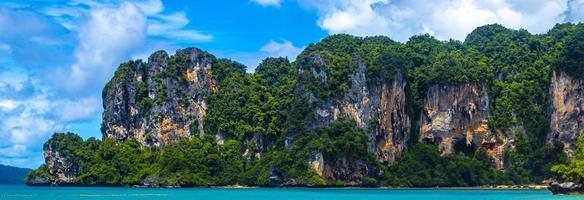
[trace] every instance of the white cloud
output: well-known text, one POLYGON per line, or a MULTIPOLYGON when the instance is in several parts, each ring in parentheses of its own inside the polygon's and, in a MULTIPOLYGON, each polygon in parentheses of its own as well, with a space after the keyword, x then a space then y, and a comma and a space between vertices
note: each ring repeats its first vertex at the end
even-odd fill
POLYGON ((69 121, 88 120, 94 118, 96 114, 100 112, 101 100, 96 97, 87 97, 81 99, 75 100, 71 100, 67 99, 54 103, 54 107, 53 111, 59 118, 62 121, 68 122, 69 121))
POLYGON ((10 65, 0 67, 0 164, 35 167, 42 162, 42 145, 53 132, 72 131, 81 131, 82 135, 99 131, 99 123, 92 123, 102 110, 101 105, 100 92, 107 80, 109 80, 120 63, 139 55, 159 49, 176 49, 178 44, 210 41, 213 37, 207 33, 191 29, 186 12, 167 12, 161 0, 140 0, 130 1, 108 0, 74 0, 67 3, 52 3, 25 7, 3 6, 0 2, 0 27, 13 27, 9 29, 0 29, 0 65, 10 65))
POLYGON ((290 61, 294 61, 301 52, 304 47, 297 47, 291 42, 287 40, 282 40, 279 42, 275 40, 271 40, 265 44, 256 51, 212 51, 212 53, 219 57, 229 58, 241 63, 247 66, 247 72, 253 73, 255 69, 264 58, 268 57, 287 57, 290 61))
POLYGON ((534 33, 544 33, 558 23, 569 21, 581 21, 584 17, 584 0, 537 0, 533 1, 523 0, 512 1, 498 0, 446 0, 442 1, 416 0, 401 1, 393 0, 330 0, 318 1, 300 0, 301 4, 316 9, 319 15, 317 24, 323 29, 331 33, 346 33, 363 36, 370 35, 387 35, 394 39, 405 41, 412 35, 424 33, 430 33, 441 39, 454 39, 463 40, 466 35, 479 26, 494 23, 498 23, 511 28, 524 28, 534 33))
POLYGON ((19 166, 32 167, 36 167, 42 160, 42 153, 40 153, 43 144, 50 136, 54 131, 62 131, 65 126, 61 123, 47 116, 52 108, 52 102, 46 94, 41 91, 41 94, 24 100, 6 99, 0 99, 0 139, 0 163, 5 164, 19 164, 19 166), (28 163, 20 163, 15 160, 22 159, 32 161, 28 163))
POLYGON ((141 1, 135 1, 134 4, 138 6, 143 13, 148 16, 157 14, 163 11, 164 10, 164 6, 161 0, 143 0, 141 1))
POLYGON ((56 17, 66 16, 77 17, 81 16, 83 13, 83 9, 75 7, 65 6, 57 6, 59 7, 54 7, 44 8, 41 12, 49 16, 56 17))
POLYGON ((123 3, 117 7, 103 7, 95 8, 91 11, 89 21, 80 28, 79 35, 79 43, 75 55, 76 61, 72 66, 69 73, 69 81, 65 81, 65 88, 70 91, 75 92, 88 89, 91 84, 99 84, 98 88, 110 78, 118 63, 124 59, 128 58, 134 49, 141 46, 146 38, 146 18, 138 8, 138 7, 130 3, 123 3))
POLYGON ((572 22, 576 22, 581 21, 584 19, 584 0, 569 0, 568 6, 569 8, 566 14, 567 14, 567 20, 572 22))
POLYGON ((0 99, 0 110, 4 111, 2 112, 7 112, 15 109, 19 104, 19 103, 13 100, 5 99, 0 99))
POLYGON ((81 4, 90 6, 88 21, 82 24, 78 33, 79 41, 75 54, 76 61, 67 72, 70 81, 66 82, 64 86, 69 92, 77 92, 81 90, 87 90, 88 86, 99 86, 98 90, 112 75, 119 63, 129 59, 137 53, 142 53, 140 49, 145 47, 148 37, 153 36, 165 38, 173 41, 190 42, 199 42, 212 40, 212 36, 198 31, 185 28, 189 23, 186 13, 182 12, 163 13, 165 7, 160 0, 143 0, 145 1, 124 2, 118 5, 92 1, 80 1, 73 4, 81 4))
POLYGON ((29 167, 37 167, 42 161, 42 144, 55 132, 62 132, 68 130, 70 123, 82 120, 87 120, 99 114, 100 102, 98 97, 90 97, 78 99, 71 99, 60 96, 51 88, 44 83, 38 80, 25 81, 23 88, 27 88, 32 91, 20 90, 0 91, 0 164, 6 164, 29 167), (28 94, 31 93, 31 96, 19 97, 19 94, 28 94), (20 162, 25 160, 30 162, 20 162), (9 96, 17 96, 12 98, 9 96))
POLYGON ((350 0, 348 1, 339 1, 338 4, 332 5, 332 7, 321 5, 318 6, 323 15, 321 17, 318 23, 319 26, 332 33, 348 33, 356 35, 378 35, 387 32, 389 27, 389 20, 377 13, 372 5, 379 3, 387 3, 387 0, 350 0))
POLYGON ((291 41, 284 40, 280 43, 273 40, 270 40, 270 42, 261 47, 260 51, 264 53, 265 53, 266 56, 273 57, 287 57, 292 61, 294 61, 296 57, 302 50, 302 48, 297 47, 293 45, 291 41))
POLYGON ((281 0, 251 0, 251 1, 261 5, 264 6, 274 6, 279 7, 281 4, 281 0))
POLYGON ((176 12, 171 14, 161 15, 155 15, 149 18, 148 33, 149 35, 160 36, 170 39, 177 40, 186 41, 208 41, 212 39, 211 35, 201 33, 201 32, 193 30, 187 30, 182 28, 189 24, 189 20, 184 12, 176 12))
POLYGON ((25 85, 28 80, 28 78, 27 74, 18 71, 3 69, 0 67, 0 79, 0 92, 7 89, 13 90, 17 92, 23 89, 25 85), (8 87, 10 88, 5 88, 8 87))

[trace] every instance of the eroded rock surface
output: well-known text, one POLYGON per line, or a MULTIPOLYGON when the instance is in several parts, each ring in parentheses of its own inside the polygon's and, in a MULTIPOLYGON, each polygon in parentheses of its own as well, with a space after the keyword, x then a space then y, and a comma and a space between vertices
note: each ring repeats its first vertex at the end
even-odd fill
MULTIPOLYGON (((356 122, 358 127, 366 130, 366 136, 368 140, 368 151, 376 155, 378 160, 389 165, 394 161, 396 156, 407 149, 407 142, 409 138, 410 120, 405 110, 406 98, 405 90, 406 82, 401 72, 396 73, 395 77, 391 80, 385 81, 378 85, 372 85, 367 83, 366 72, 366 65, 359 64, 355 73, 350 75, 351 81, 350 87, 347 93, 343 95, 340 101, 326 100, 319 104, 314 111, 315 120, 310 125, 312 129, 328 125, 337 120, 344 118, 350 119, 356 122)), ((311 76, 316 77, 325 78, 329 75, 314 70, 299 70, 299 76, 311 76)), ((313 61, 317 62, 321 60, 317 54, 313 61)))
POLYGON ((59 152, 56 147, 56 144, 49 140, 44 146, 43 153, 45 161, 50 177, 50 184, 55 185, 61 185, 74 184, 76 183, 76 179, 79 173, 79 162, 75 159, 70 156, 64 154, 64 152, 59 152))
POLYGON ((165 51, 159 51, 149 56, 147 64, 139 60, 122 64, 118 69, 114 77, 105 87, 103 93, 103 104, 104 108, 102 130, 104 138, 113 138, 122 141, 133 138, 146 145, 160 145, 184 137, 199 136, 204 134, 203 119, 207 111, 207 101, 210 95, 217 88, 212 76, 212 66, 215 59, 212 55, 195 48, 190 48, 176 51, 176 55, 169 57, 165 51))
POLYGON ((565 151, 570 156, 576 148, 577 139, 584 127, 584 81, 572 77, 563 72, 552 71, 552 74, 550 83, 551 113, 551 122, 550 120, 551 131, 548 137, 548 142, 554 142, 558 141, 562 143, 565 151))
MULTIPOLYGON (((308 59, 310 65, 300 66, 298 70, 298 84, 295 93, 305 98, 311 106, 310 115, 315 117, 306 123, 306 129, 310 132, 314 132, 317 128, 327 126, 340 119, 349 119, 356 122, 357 127, 365 131, 365 136, 367 140, 367 151, 375 155, 377 161, 386 165, 391 165, 397 156, 406 150, 409 137, 411 122, 405 110, 406 98, 406 81, 402 72, 398 70, 392 78, 373 83, 368 82, 366 63, 354 63, 354 70, 349 76, 350 82, 347 84, 348 88, 344 94, 334 94, 339 98, 324 98, 318 97, 318 92, 308 86, 311 81, 322 82, 330 81, 332 75, 321 67, 326 65, 325 60, 319 53, 311 53, 308 59)), ((347 185, 360 185, 362 177, 376 177, 380 175, 380 171, 363 159, 348 158, 342 157, 324 159, 321 152, 312 152, 308 164, 325 180, 342 180, 347 185)), ((291 144, 290 139, 285 143, 291 144)))
POLYGON ((503 166, 503 154, 510 144, 508 138, 502 132, 491 132, 488 127, 489 105, 489 96, 486 89, 482 85, 470 84, 454 85, 432 85, 427 91, 420 119, 420 140, 423 142, 437 144, 443 155, 448 155, 454 153, 457 148, 469 148, 473 149, 484 148, 489 156, 494 159, 496 167, 501 169, 503 166))

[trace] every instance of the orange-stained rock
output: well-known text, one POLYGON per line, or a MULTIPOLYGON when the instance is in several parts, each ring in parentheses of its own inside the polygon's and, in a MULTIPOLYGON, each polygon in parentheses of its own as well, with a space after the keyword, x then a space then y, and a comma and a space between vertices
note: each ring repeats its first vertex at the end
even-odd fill
POLYGON ((429 87, 424 100, 423 109, 420 118, 420 141, 423 142, 436 144, 443 155, 448 155, 455 152, 455 145, 462 145, 468 148, 483 148, 494 161, 494 165, 500 169, 504 168, 503 157, 504 153, 511 145, 503 132, 491 132, 488 126, 489 108, 489 96, 485 87, 475 84, 468 83, 459 85, 434 85, 429 87))

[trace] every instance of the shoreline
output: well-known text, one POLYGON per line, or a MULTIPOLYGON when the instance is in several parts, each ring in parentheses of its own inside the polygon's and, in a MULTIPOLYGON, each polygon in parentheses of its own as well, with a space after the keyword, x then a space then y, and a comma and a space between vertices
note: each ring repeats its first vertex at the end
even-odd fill
POLYGON ((165 189, 179 189, 198 188, 221 189, 276 189, 280 188, 285 189, 292 189, 296 188, 301 189, 370 189, 393 190, 548 190, 548 185, 503 185, 481 186, 457 187, 408 187, 386 186, 370 187, 348 186, 319 186, 315 187, 305 186, 258 186, 236 185, 214 186, 192 186, 188 187, 184 186, 139 186, 135 185, 133 186, 91 185, 29 185, 23 184, 24 186, 31 187, 97 187, 120 188, 142 188, 165 189))

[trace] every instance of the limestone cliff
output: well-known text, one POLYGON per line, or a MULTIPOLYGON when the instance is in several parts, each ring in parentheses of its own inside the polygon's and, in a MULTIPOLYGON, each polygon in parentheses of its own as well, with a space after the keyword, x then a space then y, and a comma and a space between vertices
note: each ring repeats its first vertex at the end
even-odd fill
MULTIPOLYGON (((308 50, 299 62, 296 88, 295 95, 306 99, 311 109, 307 115, 314 117, 304 123, 308 132, 313 132, 317 128, 327 126, 340 119, 349 119, 356 122, 356 126, 364 130, 367 141, 367 152, 372 153, 379 162, 390 166, 397 156, 407 149, 407 143, 409 138, 410 120, 405 110, 406 98, 406 81, 403 72, 396 69, 392 77, 373 82, 368 71, 368 64, 364 62, 359 62, 360 58, 354 58, 355 62, 349 63, 350 73, 341 81, 347 81, 345 92, 340 93, 335 90, 332 98, 322 97, 323 92, 313 87, 329 88, 335 77, 334 66, 327 57, 327 53, 315 52, 308 50)), ((379 176, 380 172, 372 166, 367 164, 364 160, 343 158, 327 159, 322 156, 320 151, 312 152, 308 161, 319 175, 326 180, 344 180, 348 184, 359 184, 359 179, 366 176, 373 177, 379 176)), ((294 139, 291 135, 288 142, 294 139)))
POLYGON ((103 108, 104 106, 102 129, 104 138, 114 138, 121 142, 133 137, 143 144, 154 145, 160 145, 178 138, 204 134, 203 119, 207 111, 207 100, 215 88, 215 83, 212 77, 212 66, 215 59, 212 55, 195 48, 190 48, 176 51, 176 55, 169 57, 165 51, 158 51, 150 56, 147 63, 140 61, 131 61, 120 66, 111 81, 105 87, 103 93, 103 108))
POLYGON ((420 140, 424 142, 437 144, 443 155, 453 154, 456 148, 469 148, 473 149, 484 148, 488 154, 494 159, 496 167, 500 169, 503 167, 503 159, 504 153, 510 144, 508 139, 503 133, 490 131, 488 126, 489 108, 489 96, 485 87, 475 84, 468 83, 460 85, 433 85, 427 90, 420 119, 420 140))
POLYGON ((60 185, 75 184, 77 176, 79 173, 79 163, 77 159, 72 155, 68 155, 64 152, 59 151, 57 146, 58 144, 54 142, 56 140, 49 140, 44 146, 43 153, 48 172, 50 178, 49 182, 53 185, 60 185))
POLYGON ((563 144, 564 150, 568 155, 572 154, 576 147, 577 139, 584 127, 584 81, 575 78, 563 72, 557 71, 553 71, 551 77, 550 85, 551 119, 550 118, 551 131, 548 137, 548 142, 560 142, 563 144))
MULTIPOLYGON (((380 162, 389 164, 402 152, 407 149, 407 142, 409 138, 410 120, 405 110, 406 96, 405 92, 406 82, 401 72, 396 73, 392 80, 385 80, 378 84, 368 84, 366 74, 367 66, 362 63, 357 65, 355 72, 350 75, 350 85, 348 91, 338 100, 332 100, 328 99, 320 102, 315 107, 314 111, 315 120, 309 124, 309 129, 325 126, 341 118, 347 118, 355 121, 359 128, 366 130, 368 141, 368 151, 375 154, 380 162)), ((301 80, 315 77, 321 79, 327 79, 329 75, 322 71, 318 72, 316 68, 300 68, 298 74, 301 80)), ((311 60, 319 65, 325 65, 322 57, 317 54, 313 54, 311 60)), ((310 91, 303 90, 304 95, 313 96, 310 91)), ((300 88, 304 87, 300 81, 300 88)))
MULTIPOLYGON (((343 95, 340 101, 327 100, 318 105, 314 111, 316 118, 311 126, 313 128, 325 126, 341 118, 346 118, 354 120, 359 127, 367 131, 368 143, 368 151, 374 153, 380 161, 390 164, 395 158, 395 156, 404 151, 407 147, 407 141, 409 137, 410 120, 405 111, 405 89, 406 83, 401 73, 397 73, 393 80, 385 82, 377 86, 368 85, 365 76, 366 65, 360 64, 355 73, 350 75, 351 79, 350 87, 347 93, 343 95)), ((299 70, 300 77, 306 73, 313 73, 309 76, 318 76, 314 70, 308 72, 303 70, 299 70)))

